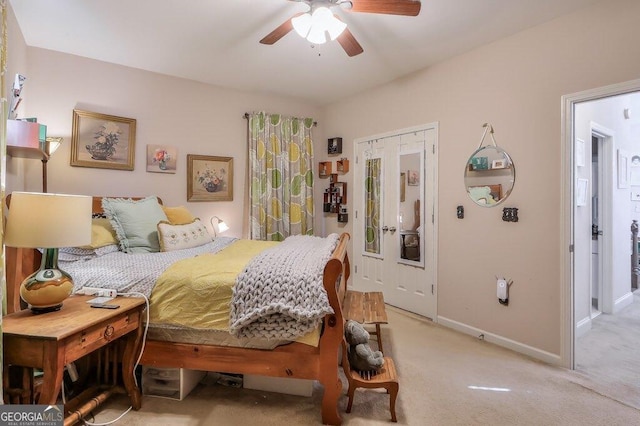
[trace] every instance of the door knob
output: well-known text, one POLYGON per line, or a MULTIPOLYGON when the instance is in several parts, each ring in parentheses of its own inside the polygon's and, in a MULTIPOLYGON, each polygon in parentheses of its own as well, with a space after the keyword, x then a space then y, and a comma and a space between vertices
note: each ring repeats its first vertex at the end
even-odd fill
POLYGON ((393 226, 388 229, 392 232, 395 232, 396 231, 396 227, 394 226, 393 226))
POLYGON ((382 226, 382 230, 385 232, 389 230, 390 229, 386 226, 382 226))

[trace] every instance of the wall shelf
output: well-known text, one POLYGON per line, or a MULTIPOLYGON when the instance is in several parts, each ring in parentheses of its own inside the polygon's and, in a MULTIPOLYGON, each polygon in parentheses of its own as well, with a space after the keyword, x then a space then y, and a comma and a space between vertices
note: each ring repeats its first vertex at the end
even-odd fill
POLYGON ((337 160, 336 164, 337 164, 336 168, 337 172, 343 174, 348 173, 349 169, 349 160, 347 159, 340 159, 342 160, 337 160))
POLYGON ((327 161, 323 162, 319 162, 318 172, 318 176, 321 178, 325 178, 330 176, 332 173, 332 162, 330 161, 327 161))
POLYGON ((338 182, 339 174, 343 174, 348 172, 349 168, 349 163, 347 159, 342 159, 337 161, 337 173, 332 173, 332 162, 319 162, 319 171, 320 177, 329 177, 329 186, 324 190, 323 208, 323 212, 337 214, 337 221, 341 223, 348 223, 348 215, 346 206, 347 202, 347 182, 338 182))
POLYGON ((40 144, 40 124, 36 122, 17 120, 7 120, 7 154, 12 157, 33 159, 48 160, 48 156, 44 149, 44 144, 40 144))

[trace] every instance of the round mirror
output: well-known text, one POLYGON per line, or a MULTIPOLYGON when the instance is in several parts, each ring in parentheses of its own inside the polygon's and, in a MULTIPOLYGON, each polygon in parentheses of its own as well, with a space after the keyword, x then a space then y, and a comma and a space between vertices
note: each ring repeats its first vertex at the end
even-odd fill
POLYGON ((512 190, 515 182, 515 167, 510 157, 507 152, 500 148, 495 146, 487 146, 480 148, 473 153, 469 159, 466 166, 464 176, 465 185, 468 195, 476 204, 486 207, 492 207, 502 202, 508 197, 512 190))

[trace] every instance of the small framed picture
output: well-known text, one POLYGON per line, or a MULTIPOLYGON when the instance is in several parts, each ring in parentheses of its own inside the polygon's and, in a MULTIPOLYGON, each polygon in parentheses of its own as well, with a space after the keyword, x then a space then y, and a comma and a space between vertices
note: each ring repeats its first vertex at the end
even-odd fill
POLYGON ((328 139, 328 154, 341 154, 342 152, 342 138, 338 137, 336 137, 328 139))
POLYGON ((417 170, 408 170, 407 173, 407 185, 410 186, 418 186, 420 182, 419 181, 419 174, 417 170))
POLYGON ((589 180, 582 178, 578 178, 576 188, 576 206, 586 206, 588 186, 589 180))
POLYGON ((169 173, 176 174, 177 152, 177 148, 172 146, 162 145, 151 145, 147 145, 146 170, 148 172, 163 173, 169 173))
POLYGON ((503 159, 497 159, 492 161, 492 169, 502 169, 506 168, 506 161, 503 159))
POLYGON ((233 157, 223 157, 199 155, 187 154, 187 201, 233 201, 233 157))

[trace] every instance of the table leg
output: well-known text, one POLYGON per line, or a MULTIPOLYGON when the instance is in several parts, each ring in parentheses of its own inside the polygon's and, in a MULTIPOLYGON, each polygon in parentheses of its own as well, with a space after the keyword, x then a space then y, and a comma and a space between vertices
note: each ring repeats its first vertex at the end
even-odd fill
POLYGON ((127 339, 122 361, 123 368, 122 372, 124 385, 132 404, 133 409, 138 410, 141 406, 141 392, 134 379, 134 368, 139 354, 142 332, 142 325, 135 331, 130 333, 123 338, 127 339))
POLYGON ((46 345, 44 353, 43 372, 43 382, 41 388, 41 392, 38 400, 38 404, 49 405, 55 405, 60 392, 63 378, 64 368, 63 362, 64 358, 64 347, 57 345, 57 341, 46 345))

